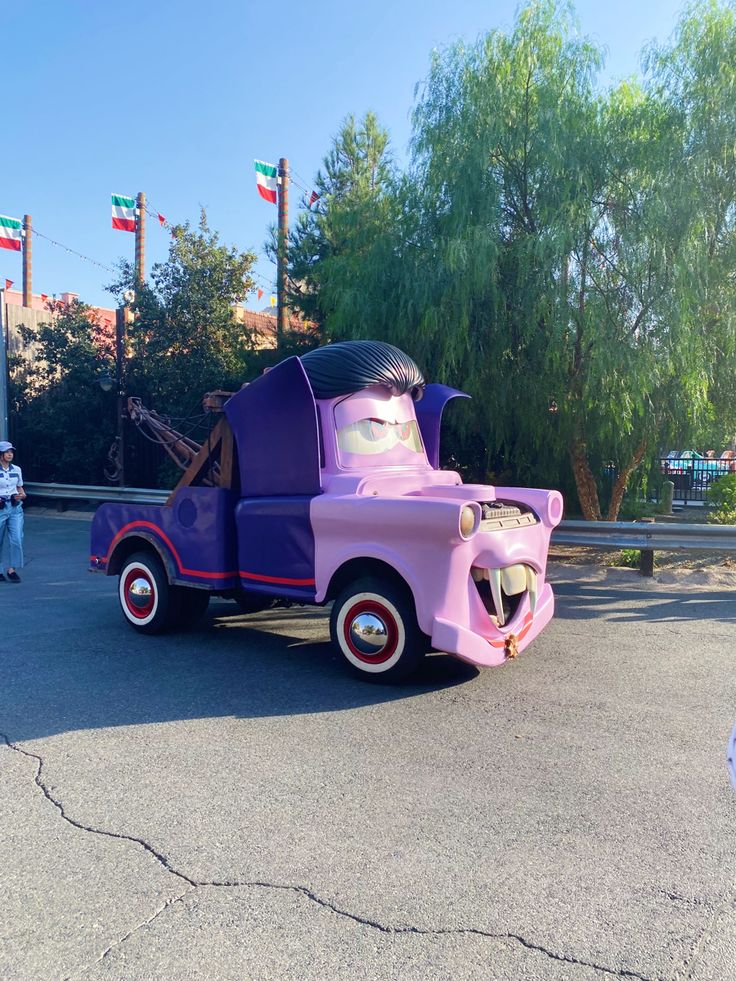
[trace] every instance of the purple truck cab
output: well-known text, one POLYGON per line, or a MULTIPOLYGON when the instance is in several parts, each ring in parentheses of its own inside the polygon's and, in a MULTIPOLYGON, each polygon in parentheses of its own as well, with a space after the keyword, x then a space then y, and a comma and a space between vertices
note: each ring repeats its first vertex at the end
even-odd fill
POLYGON ((118 576, 120 606, 127 622, 143 634, 192 623, 203 613, 212 594, 235 599, 246 612, 260 610, 278 600, 320 605, 332 602, 330 637, 350 668, 370 681, 395 682, 411 674, 429 649, 446 652, 477 666, 501 665, 526 648, 552 617, 555 602, 545 574, 550 534, 562 518, 563 500, 557 491, 464 484, 457 473, 439 469, 439 427, 446 402, 464 394, 441 385, 426 385, 415 363, 398 349, 380 342, 343 342, 288 359, 235 394, 224 407, 234 439, 235 463, 229 487, 180 487, 164 507, 107 504, 98 509, 92 525, 91 569, 118 576))

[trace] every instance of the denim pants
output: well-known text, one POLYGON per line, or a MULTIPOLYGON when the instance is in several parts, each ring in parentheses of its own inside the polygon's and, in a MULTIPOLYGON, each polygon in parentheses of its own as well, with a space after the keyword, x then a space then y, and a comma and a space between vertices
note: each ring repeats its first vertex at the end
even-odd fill
POLYGON ((7 568, 19 569, 23 567, 23 509, 22 505, 12 507, 6 503, 6 507, 0 510, 0 572, 7 568), (5 565, 3 556, 5 548, 5 537, 9 539, 9 562, 5 565))

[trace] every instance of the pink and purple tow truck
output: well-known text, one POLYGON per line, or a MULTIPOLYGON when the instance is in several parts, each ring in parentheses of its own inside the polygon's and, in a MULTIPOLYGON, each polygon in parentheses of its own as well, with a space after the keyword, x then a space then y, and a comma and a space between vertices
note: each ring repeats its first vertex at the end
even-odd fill
POLYGON ((147 634, 192 624, 203 614, 212 595, 235 600, 245 612, 256 612, 278 602, 331 605, 331 640, 351 669, 367 680, 393 683, 409 676, 429 650, 443 651, 479 667, 501 665, 525 649, 552 618, 555 598, 545 576, 550 534, 562 518, 563 502, 558 491, 462 483, 459 474, 439 468, 440 425, 445 404, 463 393, 439 384, 426 384, 416 364, 405 353, 383 342, 355 341, 328 345, 284 361, 237 392, 223 406, 232 441, 232 468, 226 486, 179 486, 164 507, 106 503, 97 510, 91 529, 91 569, 118 577, 118 594, 123 616, 136 631, 147 634))

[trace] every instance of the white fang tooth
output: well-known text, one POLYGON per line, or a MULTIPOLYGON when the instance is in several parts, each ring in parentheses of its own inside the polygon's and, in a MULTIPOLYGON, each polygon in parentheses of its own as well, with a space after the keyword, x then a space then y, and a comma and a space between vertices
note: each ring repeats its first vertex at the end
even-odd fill
POLYGON ((535 612, 537 601, 537 572, 528 566, 526 568, 526 581, 529 598, 529 602, 530 610, 532 614, 535 612))
POLYGON ((501 584, 503 589, 507 596, 515 596, 524 592, 527 588, 527 566, 520 564, 515 564, 501 569, 501 584))
POLYGON ((484 579, 486 574, 485 570, 479 567, 471 566, 471 576, 475 582, 480 582, 484 579))
POLYGON ((498 620, 499 626, 505 626, 505 621, 501 589, 501 573, 499 569, 487 569, 491 593, 498 620))

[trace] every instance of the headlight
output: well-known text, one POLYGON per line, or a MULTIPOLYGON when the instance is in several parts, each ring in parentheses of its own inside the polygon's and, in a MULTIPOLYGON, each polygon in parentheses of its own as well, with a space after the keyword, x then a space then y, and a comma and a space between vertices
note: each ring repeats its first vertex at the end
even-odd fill
POLYGON ((480 521, 480 508, 474 508, 466 504, 461 510, 460 515, 460 532, 463 538, 468 539, 473 536, 478 529, 480 521))
POLYGON ((547 515, 548 521, 553 527, 560 523, 563 512, 563 499, 559 492, 554 491, 549 493, 547 500, 547 515))

